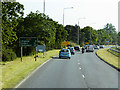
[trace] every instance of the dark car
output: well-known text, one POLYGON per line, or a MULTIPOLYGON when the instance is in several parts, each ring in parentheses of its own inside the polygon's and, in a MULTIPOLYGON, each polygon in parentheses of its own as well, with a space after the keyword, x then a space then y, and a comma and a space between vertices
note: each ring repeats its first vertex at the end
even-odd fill
POLYGON ((99 49, 99 46, 97 45, 93 48, 95 49, 99 49))
POLYGON ((74 46, 74 49, 80 51, 80 46, 74 46))
POLYGON ((104 46, 102 45, 100 45, 100 48, 104 48, 104 46))

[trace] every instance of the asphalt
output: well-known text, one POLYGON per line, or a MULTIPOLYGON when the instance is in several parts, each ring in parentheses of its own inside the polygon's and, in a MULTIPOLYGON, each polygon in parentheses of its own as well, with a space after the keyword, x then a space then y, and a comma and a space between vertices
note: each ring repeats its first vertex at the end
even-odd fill
POLYGON ((118 71, 101 60, 95 55, 95 52, 86 52, 83 54, 80 52, 76 52, 75 55, 72 55, 71 59, 59 59, 58 56, 55 57, 45 64, 40 68, 33 74, 18 86, 17 88, 118 88, 118 71))

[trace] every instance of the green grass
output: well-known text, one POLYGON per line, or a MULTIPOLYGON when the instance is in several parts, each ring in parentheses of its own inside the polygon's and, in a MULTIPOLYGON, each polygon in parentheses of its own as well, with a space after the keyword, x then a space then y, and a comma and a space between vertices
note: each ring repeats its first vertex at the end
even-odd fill
POLYGON ((102 58, 103 60, 112 65, 115 66, 115 67, 120 69, 120 60, 117 60, 120 58, 114 55, 109 52, 108 53, 108 49, 101 49, 96 52, 98 56, 102 58))
POLYGON ((120 50, 115 47, 111 49, 113 49, 119 51, 120 51, 120 50))
POLYGON ((2 65, 2 76, 1 75, 0 77, 2 77, 2 84, 2 88, 11 88, 15 87, 18 83, 28 75, 40 65, 49 59, 53 56, 58 55, 59 51, 60 50, 53 50, 45 52, 45 56, 44 57, 42 53, 37 54, 40 56, 38 58, 37 56, 37 61, 35 61, 34 56, 29 56, 23 57, 23 59, 22 63, 20 58, 18 58, 13 61, 8 62, 4 63, 6 65, 2 65))
POLYGON ((118 53, 109 49, 107 50, 114 55, 117 55, 115 56, 120 57, 120 53, 118 53))

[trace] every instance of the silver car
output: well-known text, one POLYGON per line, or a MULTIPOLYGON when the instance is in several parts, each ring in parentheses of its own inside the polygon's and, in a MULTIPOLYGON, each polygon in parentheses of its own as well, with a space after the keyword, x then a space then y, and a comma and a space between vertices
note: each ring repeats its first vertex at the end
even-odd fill
POLYGON ((94 52, 94 46, 93 45, 89 45, 86 49, 86 52, 94 52))

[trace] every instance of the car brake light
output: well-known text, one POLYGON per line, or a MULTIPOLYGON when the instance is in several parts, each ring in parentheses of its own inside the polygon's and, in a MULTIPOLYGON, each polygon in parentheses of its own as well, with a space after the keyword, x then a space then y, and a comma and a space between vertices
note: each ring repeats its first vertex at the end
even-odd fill
POLYGON ((70 53, 71 52, 67 53, 70 54, 70 53))
POLYGON ((75 51, 74 49, 73 51, 75 51))

